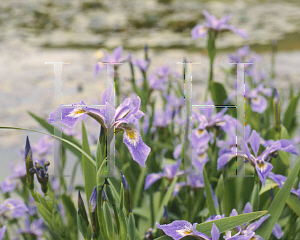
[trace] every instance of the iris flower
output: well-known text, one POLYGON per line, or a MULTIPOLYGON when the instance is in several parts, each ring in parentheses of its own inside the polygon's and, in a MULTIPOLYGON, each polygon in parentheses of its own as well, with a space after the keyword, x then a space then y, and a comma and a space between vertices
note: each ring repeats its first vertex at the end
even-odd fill
MULTIPOLYGON (((284 176, 279 174, 275 174, 272 172, 271 171, 268 175, 268 177, 276 183, 277 183, 279 188, 281 188, 285 182, 287 178, 287 177, 284 176)), ((297 191, 294 187, 291 189, 291 193, 296 194, 294 195, 298 196, 298 197, 300 201, 300 183, 299 181, 298 189, 297 191)))
POLYGON ((145 162, 149 154, 151 149, 144 143, 139 132, 135 129, 128 126, 124 126, 124 124, 137 124, 139 119, 144 116, 143 112, 139 110, 141 102, 140 98, 138 97, 134 100, 126 98, 120 106, 116 109, 108 103, 113 101, 112 97, 113 95, 113 88, 112 83, 105 91, 102 97, 102 105, 107 105, 107 109, 103 108, 99 110, 95 108, 86 106, 84 99, 79 103, 74 103, 69 107, 65 107, 59 106, 55 111, 51 113, 49 118, 47 119, 49 123, 54 123, 57 115, 61 116, 61 123, 71 128, 78 122, 80 118, 86 114, 93 118, 97 121, 106 129, 112 129, 112 131, 114 127, 116 133, 122 131, 124 132, 123 137, 123 141, 129 150, 134 160, 139 163, 143 167, 145 167, 145 162))
POLYGON ((25 219, 26 229, 21 229, 16 231, 17 234, 28 234, 38 240, 41 239, 45 239, 43 238, 42 238, 43 234, 43 230, 45 230, 45 225, 44 227, 43 220, 41 219, 37 219, 32 222, 27 218, 25 219))
POLYGON ((200 232, 196 230, 197 223, 192 224, 187 221, 183 220, 176 220, 169 224, 160 225, 157 221, 156 225, 157 227, 165 232, 165 234, 171 237, 175 240, 179 240, 186 236, 194 236, 199 238, 197 239, 212 240, 219 240, 220 233, 217 227, 213 222, 213 224, 211 232, 212 238, 209 238, 207 235, 200 232))
MULTIPOLYGON (((245 223, 241 226, 236 227, 235 230, 238 233, 233 236, 231 236, 231 232, 229 231, 224 238, 225 238, 225 240, 252 240, 263 240, 263 238, 258 235, 255 235, 255 230, 259 228, 264 221, 269 218, 270 214, 267 215, 262 217, 258 220, 259 221, 254 222, 247 226, 248 223, 245 223)), ((276 223, 272 231, 272 232, 278 240, 280 238, 284 235, 279 224, 277 223, 276 223)), ((244 210, 244 214, 253 212, 252 211, 252 207, 249 201, 245 206, 244 210)), ((233 216, 237 216, 238 214, 236 210, 237 209, 233 209, 229 217, 233 216)))
POLYGON ((163 172, 155 173, 148 174, 145 180, 145 190, 147 190, 152 184, 160 179, 160 178, 165 177, 170 180, 172 180, 176 175, 178 171, 178 174, 183 174, 183 170, 179 171, 178 170, 180 166, 181 162, 181 160, 180 158, 177 162, 171 165, 167 165, 163 168, 163 172))
MULTIPOLYGON (((129 56, 128 55, 124 57, 123 54, 123 48, 124 47, 120 46, 116 48, 115 48, 112 54, 110 55, 109 55, 102 49, 97 52, 98 58, 99 60, 100 58, 102 62, 108 62, 115 63, 122 62, 126 60, 128 60, 129 56)), ((106 68, 107 67, 103 64, 99 65, 98 62, 96 65, 95 63, 94 76, 95 76, 102 70, 106 68)))
POLYGON ((28 212, 28 209, 24 202, 20 199, 12 198, 8 198, 2 203, 4 204, 0 204, 0 216, 18 218, 26 215, 26 212, 28 212))
POLYGON ((241 36, 247 40, 248 36, 245 30, 236 28, 236 27, 227 23, 230 19, 232 15, 228 15, 223 18, 219 20, 214 16, 210 14, 205 10, 204 9, 203 13, 207 21, 203 24, 196 25, 191 31, 192 39, 201 38, 206 36, 208 32, 209 29, 218 32, 229 30, 236 34, 241 36))
POLYGON ((291 153, 298 155, 298 151, 296 147, 288 140, 283 139, 275 142, 268 148, 263 151, 259 157, 258 152, 260 145, 260 137, 254 129, 249 139, 251 147, 254 153, 254 155, 251 154, 247 144, 248 143, 244 142, 245 149, 245 153, 240 150, 236 151, 236 148, 231 148, 231 152, 224 154, 218 158, 218 170, 222 168, 226 164, 233 158, 236 156, 244 157, 247 160, 254 166, 264 187, 267 176, 273 167, 270 162, 272 158, 277 156, 277 151, 283 151, 291 153))

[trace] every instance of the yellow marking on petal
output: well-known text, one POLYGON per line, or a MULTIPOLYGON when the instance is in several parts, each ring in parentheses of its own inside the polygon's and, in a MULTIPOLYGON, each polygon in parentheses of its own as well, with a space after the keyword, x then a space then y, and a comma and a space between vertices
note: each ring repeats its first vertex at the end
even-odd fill
POLYGON ((204 130, 203 129, 199 129, 198 132, 200 134, 202 134, 204 130))
POLYGON ((190 230, 188 231, 184 231, 185 234, 189 234, 193 232, 190 230))
POLYGON ((78 109, 73 109, 70 113, 70 114, 66 116, 76 118, 80 116, 81 116, 81 115, 86 113, 86 111, 85 110, 81 108, 76 108, 78 109))
POLYGON ((125 136, 129 143, 135 146, 135 148, 138 142, 140 137, 139 133, 135 130, 131 128, 126 127, 125 132, 125 136))
POLYGON ((257 163, 257 164, 259 168, 263 168, 265 165, 263 162, 261 163, 257 163))
POLYGON ((5 207, 12 208, 13 208, 13 205, 9 203, 5 205, 7 206, 5 207))
POLYGON ((130 137, 128 138, 135 139, 136 137, 135 132, 132 130, 131 129, 129 130, 126 129, 126 134, 130 137))
POLYGON ((78 109, 75 113, 77 114, 81 114, 86 112, 86 111, 82 109, 78 109))

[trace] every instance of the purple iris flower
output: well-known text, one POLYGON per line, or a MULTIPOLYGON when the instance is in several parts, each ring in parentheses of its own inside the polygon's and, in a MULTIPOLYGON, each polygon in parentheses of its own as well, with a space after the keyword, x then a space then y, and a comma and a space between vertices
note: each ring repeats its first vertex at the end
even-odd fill
POLYGON ((194 167, 198 170, 198 172, 202 174, 203 172, 203 167, 209 160, 209 158, 207 152, 208 148, 208 144, 206 142, 206 144, 202 146, 197 148, 198 149, 193 149, 192 154, 192 163, 194 167))
MULTIPOLYGON (((160 225, 157 221, 156 225, 157 227, 165 232, 165 234, 171 237, 175 240, 179 240, 186 236, 196 236, 201 237, 201 238, 206 240, 210 240, 210 239, 207 235, 200 232, 196 230, 197 223, 192 224, 187 221, 183 220, 176 220, 169 224, 160 225)), ((215 227, 213 227, 213 235, 214 237, 217 235, 216 230, 219 234, 219 230, 215 227)), ((218 238, 213 238, 213 240, 217 240, 218 238)))
POLYGON ((44 227, 43 221, 42 219, 38 219, 34 220, 33 221, 31 224, 30 219, 26 218, 25 221, 26 229, 21 229, 16 231, 17 234, 26 234, 26 233, 31 235, 32 236, 37 237, 37 240, 41 239, 45 239, 40 237, 44 236, 43 235, 43 230, 45 230, 45 225, 44 227))
POLYGON ((211 30, 218 32, 226 30, 232 31, 234 33, 241 36, 247 40, 248 36, 245 30, 239 29, 227 23, 230 19, 232 15, 228 15, 223 18, 219 20, 214 16, 210 14, 205 10, 203 12, 207 22, 201 25, 200 24, 195 26, 191 31, 192 39, 201 38, 206 36, 208 32, 209 29, 213 29, 211 30))
POLYGON ((267 106, 267 100, 264 96, 270 97, 272 94, 272 90, 269 88, 265 88, 264 89, 263 84, 259 84, 256 88, 250 91, 249 85, 245 84, 245 96, 250 102, 252 111, 260 113, 262 113, 266 110, 267 106))
MULTIPOLYGON (((124 47, 120 46, 116 48, 115 48, 112 54, 113 55, 107 55, 107 54, 103 49, 99 50, 101 51, 101 62, 106 62, 115 63, 122 62, 126 60, 128 60, 129 56, 128 54, 126 57, 122 56, 123 54, 123 48, 124 47)), ((107 67, 103 64, 98 64, 98 62, 95 66, 94 75, 95 76, 102 70, 106 68, 107 67)))
MULTIPOLYGON (((249 45, 247 45, 245 46, 240 48, 233 54, 229 54, 229 58, 230 62, 249 62, 254 63, 260 60, 261 60, 261 56, 252 51, 250 51, 250 49, 249 45)), ((250 65, 249 67, 251 67, 250 65)))
MULTIPOLYGON (((242 240, 251 239, 255 239, 259 240, 263 238, 259 237, 261 236, 255 235, 255 230, 259 228, 264 221, 271 215, 269 214, 267 215, 262 217, 257 221, 247 226, 247 223, 245 223, 241 226, 238 226, 234 229, 239 233, 235 234, 237 235, 231 236, 231 232, 227 234, 224 238, 227 240, 235 240, 237 239, 242 240)), ((283 233, 279 224, 277 223, 276 223, 272 231, 276 238, 280 239, 283 235, 283 233)), ((245 206, 244 210, 244 214, 253 212, 252 211, 252 207, 249 201, 245 206)), ((236 210, 237 209, 233 209, 229 217, 233 216, 237 216, 238 214, 236 210)))
POLYGON ((275 142, 268 148, 263 151, 260 156, 257 156, 260 145, 260 137, 254 129, 249 139, 251 147, 254 153, 254 157, 250 152, 247 142, 244 142, 245 152, 243 152, 234 148, 231 149, 231 152, 224 154, 218 158, 218 170, 224 166, 231 159, 236 156, 244 157, 254 166, 264 187, 266 178, 269 173, 273 167, 270 162, 272 158, 277 156, 277 151, 283 151, 291 153, 298 155, 298 151, 296 147, 292 143, 291 141, 283 139, 275 142))
POLYGON ((166 109, 164 110, 156 110, 154 114, 154 117, 153 126, 161 128, 164 128, 168 126, 172 121, 172 111, 166 104, 166 109))
POLYGON ((110 129, 115 128, 115 132, 123 131, 123 141, 129 150, 134 160, 138 162, 141 166, 145 167, 145 162, 151 150, 142 140, 140 133, 136 130, 123 124, 137 124, 139 119, 144 116, 143 112, 139 110, 141 102, 139 97, 133 100, 127 97, 120 106, 116 110, 108 103, 114 101, 112 100, 113 94, 113 85, 111 84, 105 91, 102 97, 102 105, 106 104, 107 99, 109 99, 107 103, 107 109, 103 108, 99 110, 99 109, 87 107, 83 99, 80 103, 71 104, 73 106, 61 108, 63 107, 59 106, 55 111, 51 113, 49 118, 47 119, 49 123, 55 123, 55 116, 61 115, 61 123, 69 127, 73 127, 83 115, 87 114, 99 122, 104 128, 108 128, 110 129))
POLYGON ((8 177, 3 181, 2 181, 0 185, 1 187, 1 191, 4 193, 11 192, 15 190, 16 184, 15 180, 10 176, 8 177))
POLYGON ((137 66, 144 72, 146 72, 148 67, 149 62, 143 59, 131 59, 132 64, 133 64, 137 66))
POLYGON ((163 168, 163 172, 155 173, 148 174, 145 180, 145 188, 143 189, 147 190, 152 184, 160 179, 160 178, 165 177, 170 180, 172 180, 176 175, 177 174, 183 174, 183 170, 179 171, 178 170, 180 166, 181 162, 181 160, 180 158, 177 162, 171 165, 167 165, 163 168))
MULTIPOLYGON (((268 177, 276 183, 277 183, 279 188, 281 188, 285 182, 287 178, 287 177, 284 176, 279 174, 275 174, 272 172, 271 171, 268 175, 268 177)), ((291 189, 291 193, 296 194, 294 195, 298 196, 298 197, 300 201, 300 183, 299 181, 298 189, 297 191, 294 187, 291 189)))
POLYGON ((2 240, 4 236, 6 230, 6 226, 2 226, 4 227, 0 228, 0 240, 2 240))
POLYGON ((21 199, 9 198, 5 200, 3 204, 0 204, 0 216, 18 218, 24 216, 25 216, 26 212, 28 212, 28 208, 25 204, 21 199))

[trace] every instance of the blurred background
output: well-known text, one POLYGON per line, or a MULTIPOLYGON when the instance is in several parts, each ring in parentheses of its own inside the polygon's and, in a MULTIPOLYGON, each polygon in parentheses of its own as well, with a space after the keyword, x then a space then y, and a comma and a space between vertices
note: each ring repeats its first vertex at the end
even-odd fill
MULTIPOLYGON (((190 32, 194 26, 205 21, 202 13, 204 9, 219 18, 232 13, 231 24, 246 30, 250 38, 246 40, 229 32, 221 35, 217 41, 218 53, 215 62, 215 81, 224 81, 223 69, 229 66, 228 53, 232 53, 246 44, 250 45, 251 50, 261 54, 266 71, 270 73, 271 63, 271 42, 277 39, 276 70, 275 83, 282 97, 288 98, 290 87, 298 92, 300 85, 300 1, 237 1, 229 0, 223 1, 177 0, 132 0, 122 1, 92 0, 22 1, 1 0, 0 5, 0 115, 0 126, 13 126, 45 131, 27 114, 26 109, 46 119, 54 109, 54 71, 52 65, 45 65, 45 62, 68 62, 72 64, 63 66, 62 81, 62 103, 69 104, 85 99, 88 104, 92 104, 92 100, 100 100, 105 86, 105 73, 94 77, 94 69, 99 49, 104 48, 109 53, 118 46, 123 46, 126 54, 130 52, 134 58, 144 58, 143 47, 148 43, 151 62, 150 71, 161 65, 168 65, 181 73, 182 67, 175 64, 185 58, 189 61, 201 62, 201 65, 193 67, 193 92, 202 94, 204 90, 209 66, 205 48, 207 39, 192 40, 190 32)), ((19 151, 24 148, 26 135, 29 135, 32 143, 37 142, 41 135, 22 131, 10 130, 0 130, 0 181, 10 174, 9 163, 23 161, 19 151)), ((129 65, 120 66, 120 74, 124 79, 128 75, 129 65)))

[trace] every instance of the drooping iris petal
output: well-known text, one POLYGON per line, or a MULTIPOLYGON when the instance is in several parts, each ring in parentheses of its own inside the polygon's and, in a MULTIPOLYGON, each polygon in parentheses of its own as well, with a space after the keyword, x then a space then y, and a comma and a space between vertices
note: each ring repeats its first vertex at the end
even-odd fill
POLYGON ((142 140, 140 133, 138 131, 131 128, 126 128, 124 133, 123 136, 123 141, 126 145, 132 156, 135 161, 139 163, 142 167, 145 167, 145 162, 151 150, 142 140))
POLYGON ((161 173, 152 173, 148 175, 147 176, 145 180, 145 188, 143 189, 147 190, 153 183, 157 181, 164 176, 164 174, 160 172, 161 173))
POLYGON ((47 120, 49 123, 53 124, 59 119, 61 119, 61 123, 71 128, 73 128, 75 125, 83 115, 92 110, 96 113, 97 113, 101 112, 97 109, 88 107, 82 105, 86 105, 84 100, 83 100, 79 103, 75 103, 71 105, 73 106, 67 107, 62 107, 62 105, 57 108, 52 112, 47 120))
POLYGON ((269 218, 270 214, 267 215, 262 217, 261 216, 260 220, 257 221, 251 224, 247 227, 247 230, 254 231, 258 228, 259 228, 262 223, 268 218, 269 218))
POLYGON ((232 153, 231 151, 230 153, 226 153, 219 157, 217 161, 217 169, 219 170, 229 162, 230 160, 236 156, 236 154, 232 153))
POLYGON ((279 142, 281 146, 280 147, 278 150, 287 152, 297 155, 299 155, 297 148, 295 147, 291 141, 285 139, 281 139, 281 140, 276 141, 279 142))
POLYGON ((268 177, 272 180, 277 183, 279 188, 281 188, 284 183, 285 182, 287 178, 285 176, 278 174, 274 174, 273 172, 269 172, 268 177))
POLYGON ((259 177, 263 185, 264 187, 265 185, 266 177, 267 177, 269 173, 273 168, 273 167, 271 163, 259 160, 255 165, 255 167, 257 171, 259 177))
POLYGON ((195 225, 197 224, 194 224, 194 226, 190 223, 184 220, 175 220, 177 221, 173 221, 171 224, 167 224, 161 225, 157 222, 156 224, 157 228, 162 229, 165 233, 167 235, 171 237, 175 240, 179 240, 186 236, 191 235, 199 236, 200 237, 206 240, 210 240, 210 238, 206 235, 195 230, 195 225))

